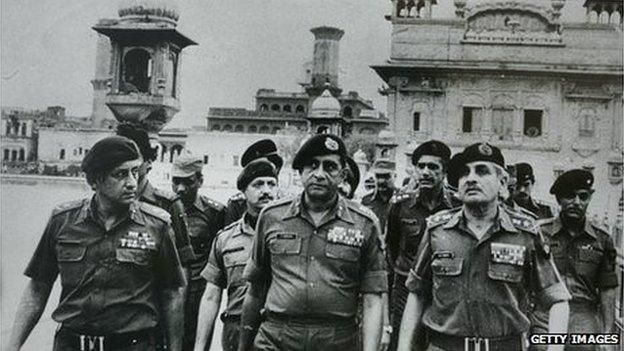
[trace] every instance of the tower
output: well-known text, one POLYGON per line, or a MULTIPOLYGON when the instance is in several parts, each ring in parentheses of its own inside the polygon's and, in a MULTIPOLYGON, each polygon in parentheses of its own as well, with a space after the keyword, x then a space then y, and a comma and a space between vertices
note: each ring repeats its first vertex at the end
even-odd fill
POLYGON ((310 96, 319 96, 325 90, 326 84, 330 84, 328 88, 332 95, 337 96, 342 92, 338 85, 339 63, 339 42, 344 34, 343 30, 332 27, 323 26, 310 29, 315 36, 311 78, 306 90, 310 96))
POLYGON ((110 89, 104 100, 119 122, 130 122, 154 135, 180 110, 178 70, 180 53, 185 47, 196 43, 176 30, 177 23, 179 16, 177 7, 168 1, 156 0, 126 0, 120 5, 118 13, 120 18, 116 20, 100 21, 93 29, 109 38, 112 49, 110 66, 112 75, 110 89))
POLYGON ((343 126, 344 120, 340 115, 340 103, 330 92, 330 83, 326 83, 322 94, 314 99, 309 110, 308 119, 309 120, 310 132, 318 134, 328 133, 343 137, 344 135, 344 130, 343 126))
MULTIPOLYGON (((106 96, 109 90, 109 85, 111 81, 110 62, 112 48, 109 39, 105 36, 98 33, 97 37, 96 48, 95 75, 91 82, 93 89, 93 99, 91 119, 92 127, 98 128, 102 128, 112 124, 116 120, 111 111, 106 105, 106 96)), ((102 19, 97 25, 104 25, 112 20, 102 19)))

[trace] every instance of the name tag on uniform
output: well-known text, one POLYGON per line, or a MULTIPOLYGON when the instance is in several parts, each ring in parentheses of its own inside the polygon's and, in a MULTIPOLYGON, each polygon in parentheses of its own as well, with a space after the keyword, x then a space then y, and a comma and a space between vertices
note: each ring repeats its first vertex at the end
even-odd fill
POLYGON ((500 243, 491 243, 491 258, 492 262, 498 263, 502 263, 522 266, 524 263, 526 247, 520 245, 500 243))
POLYGON ((129 231, 127 235, 124 236, 119 239, 119 248, 127 248, 147 250, 154 250, 156 247, 156 243, 153 237, 148 233, 137 232, 133 231, 129 231))
POLYGON ((347 245, 349 246, 362 247, 364 237, 360 229, 340 227, 341 226, 335 226, 328 231, 327 238, 328 242, 347 245))

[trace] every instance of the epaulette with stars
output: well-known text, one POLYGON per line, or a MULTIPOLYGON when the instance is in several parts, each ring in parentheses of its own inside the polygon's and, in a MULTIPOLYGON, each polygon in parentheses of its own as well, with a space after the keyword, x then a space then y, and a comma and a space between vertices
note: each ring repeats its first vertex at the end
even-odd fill
POLYGON ((504 207, 513 225, 518 229, 535 234, 539 233, 538 232, 538 226, 536 221, 533 217, 526 215, 521 212, 517 212, 510 209, 506 207, 504 207))
POLYGON ((462 208, 455 208, 453 209, 443 210, 438 212, 433 215, 429 216, 426 220, 427 224, 427 228, 432 228, 446 223, 462 208))
POLYGON ((377 218, 377 217, 371 209, 361 204, 354 201, 349 201, 349 208, 359 213, 372 218, 377 218))
POLYGON ((393 195, 390 201, 391 204, 393 204, 409 200, 413 193, 411 192, 408 193, 400 193, 393 195))
POLYGON ((171 217, 169 213, 163 209, 159 207, 143 202, 137 202, 139 209, 145 213, 151 216, 159 219, 165 222, 170 223, 171 223, 171 217))
POLYGON ((225 206, 222 204, 206 196, 201 196, 202 200, 210 207, 216 210, 217 211, 221 211, 225 209, 225 206))
POLYGON ((233 195, 229 197, 228 202, 237 202, 245 199, 244 193, 243 193, 239 191, 239 192, 234 193, 233 195))
POLYGON ((87 199, 74 200, 62 203, 58 205, 53 209, 52 214, 54 216, 65 212, 74 209, 82 207, 85 203, 89 201, 88 197, 87 199))

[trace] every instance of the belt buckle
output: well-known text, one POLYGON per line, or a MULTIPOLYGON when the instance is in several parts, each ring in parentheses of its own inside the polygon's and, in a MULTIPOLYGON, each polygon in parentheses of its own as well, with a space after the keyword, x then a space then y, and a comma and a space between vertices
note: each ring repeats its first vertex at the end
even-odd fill
POLYGON ((484 346, 483 351, 489 351, 489 339, 487 338, 475 337, 465 337, 464 340, 464 351, 470 351, 470 347, 472 343, 474 346, 474 351, 482 351, 481 348, 481 343, 484 346))
POLYGON ((104 344, 105 336, 80 335, 80 351, 104 351, 104 344))

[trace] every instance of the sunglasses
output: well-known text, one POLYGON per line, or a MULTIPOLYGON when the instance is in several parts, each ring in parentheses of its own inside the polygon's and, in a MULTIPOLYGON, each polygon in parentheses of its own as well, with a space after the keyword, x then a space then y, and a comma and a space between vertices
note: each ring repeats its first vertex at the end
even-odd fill
POLYGON ((438 164, 431 162, 427 163, 423 162, 418 162, 416 165, 417 168, 421 170, 423 170, 426 168, 427 168, 432 171, 437 171, 441 169, 441 166, 438 164))
POLYGON ((577 197, 582 201, 586 201, 590 199, 592 193, 591 191, 587 191, 581 190, 583 191, 565 191, 560 194, 560 197, 565 199, 569 199, 571 200, 577 197))

